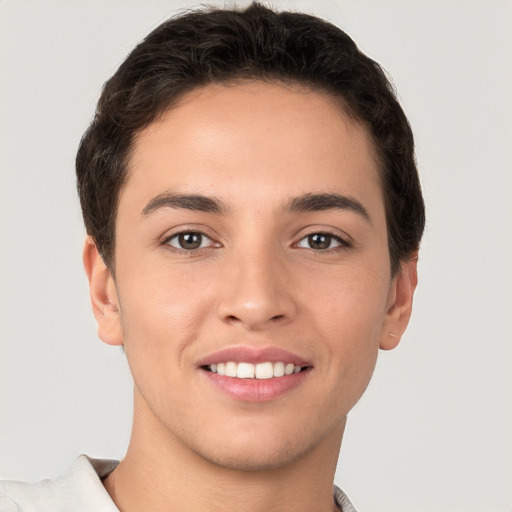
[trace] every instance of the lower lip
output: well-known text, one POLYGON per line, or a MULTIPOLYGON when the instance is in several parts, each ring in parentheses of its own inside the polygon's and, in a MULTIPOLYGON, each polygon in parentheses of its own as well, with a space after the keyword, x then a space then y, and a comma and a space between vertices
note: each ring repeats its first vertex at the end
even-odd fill
POLYGON ((300 385, 312 370, 308 368, 301 372, 281 377, 276 377, 269 379, 245 379, 223 376, 206 370, 202 370, 208 380, 219 390, 236 400, 248 402, 264 402, 273 400, 282 396, 291 391, 300 385))

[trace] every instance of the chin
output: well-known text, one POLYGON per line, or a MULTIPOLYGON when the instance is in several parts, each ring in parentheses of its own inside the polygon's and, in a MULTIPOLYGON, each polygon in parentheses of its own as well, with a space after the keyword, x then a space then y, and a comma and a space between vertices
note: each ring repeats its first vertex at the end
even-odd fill
POLYGON ((195 450, 197 455, 209 463, 226 470, 244 472, 249 472, 268 471, 275 470, 292 465, 298 460, 302 458, 310 450, 303 447, 292 446, 291 443, 276 445, 273 442, 266 446, 261 446, 266 442, 260 441, 257 448, 248 446, 232 446, 221 451, 217 450, 195 450))
POLYGON ((217 431, 218 435, 214 438, 204 439, 190 439, 186 443, 189 449, 205 461, 216 466, 227 470, 245 472, 272 471, 292 466, 299 461, 314 455, 317 450, 323 451, 324 447, 330 454, 338 446, 343 432, 344 421, 339 427, 331 430, 313 431, 307 433, 307 429, 300 429, 294 432, 287 429, 281 431, 275 427, 270 433, 268 429, 255 427, 242 433, 232 434, 226 437, 217 431))

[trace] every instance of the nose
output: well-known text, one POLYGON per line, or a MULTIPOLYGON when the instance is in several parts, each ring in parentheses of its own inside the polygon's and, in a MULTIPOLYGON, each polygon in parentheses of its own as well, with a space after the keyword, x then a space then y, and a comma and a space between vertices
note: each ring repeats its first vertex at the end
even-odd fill
POLYGON ((297 306, 293 296, 293 281, 286 269, 286 263, 277 256, 263 251, 259 251, 239 257, 235 257, 226 262, 224 280, 225 286, 218 303, 218 313, 221 321, 231 324, 237 324, 251 331, 263 330, 292 321, 297 311, 297 306))

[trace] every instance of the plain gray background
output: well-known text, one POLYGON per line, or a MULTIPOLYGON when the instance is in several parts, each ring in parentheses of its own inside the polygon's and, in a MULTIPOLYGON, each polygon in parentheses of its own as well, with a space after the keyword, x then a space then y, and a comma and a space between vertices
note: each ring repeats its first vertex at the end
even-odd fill
MULTIPOLYGON (((412 322, 398 350, 381 354, 373 382, 349 418, 336 480, 362 512, 512 511, 512 153, 512 2, 504 0, 457 1, 299 0, 273 2, 274 6, 303 10, 326 17, 346 30, 366 53, 381 63, 392 76, 417 138, 417 153, 428 210, 428 224, 420 260, 420 279, 412 322)), ((62 473, 81 452, 104 457, 121 458, 128 441, 131 418, 131 382, 122 350, 104 345, 97 339, 80 253, 84 236, 74 182, 74 157, 79 139, 91 119, 101 86, 138 40, 177 9, 197 4, 184 1, 74 0, 2 0, 0 8, 0 477, 35 480, 62 473)))

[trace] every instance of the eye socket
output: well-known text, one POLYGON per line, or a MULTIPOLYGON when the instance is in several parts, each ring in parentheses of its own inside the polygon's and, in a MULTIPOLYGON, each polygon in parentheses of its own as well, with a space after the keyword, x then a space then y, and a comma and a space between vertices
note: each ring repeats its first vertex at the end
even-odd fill
MULTIPOLYGON (((165 240, 164 244, 168 245, 176 249, 186 251, 192 251, 215 246, 215 242, 205 234, 197 231, 185 231, 173 235, 165 240)), ((297 244, 298 247, 320 251, 325 251, 339 247, 348 247, 350 244, 338 236, 328 233, 318 232, 309 235, 300 240, 297 244)))
POLYGON ((191 251, 213 246, 214 242, 203 233, 192 231, 184 232, 178 233, 168 238, 164 243, 172 247, 180 250, 191 251))
POLYGON ((298 242, 297 246, 299 247, 321 251, 332 249, 343 246, 348 246, 349 244, 342 239, 334 235, 327 233, 320 233, 313 233, 305 237, 298 242))

